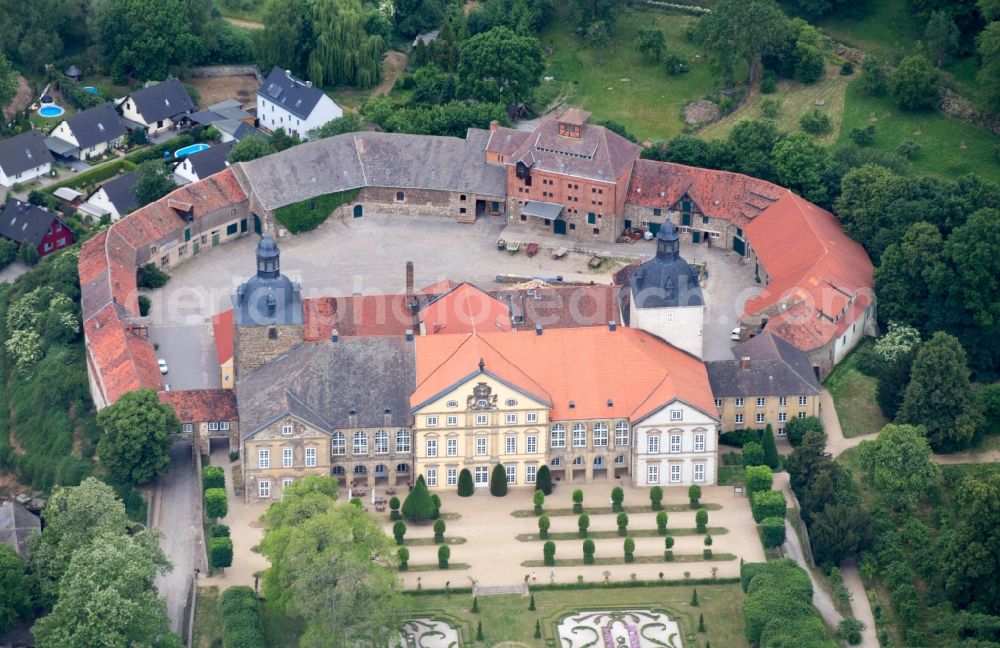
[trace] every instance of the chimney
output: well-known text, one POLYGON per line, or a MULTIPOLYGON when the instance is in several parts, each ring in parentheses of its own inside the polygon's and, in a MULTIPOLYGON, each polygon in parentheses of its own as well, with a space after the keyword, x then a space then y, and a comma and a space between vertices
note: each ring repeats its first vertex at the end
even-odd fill
POLYGON ((617 327, 617 323, 613 320, 608 320, 608 325, 609 331, 614 332, 616 331, 617 327))
POLYGON ((405 340, 411 342, 414 340, 414 333, 412 329, 407 329, 405 333, 405 340))
POLYGON ((499 121, 497 120, 491 120, 489 125, 489 129, 490 131, 494 131, 498 129, 499 127, 499 121))
POLYGON ((311 88, 313 84, 312 81, 306 81, 305 84, 305 86, 311 88))
POLYGON ((331 334, 331 341, 335 343, 339 341, 339 332, 337 329, 333 329, 332 333, 331 334))
POLYGON ((749 369, 751 365, 751 358, 746 356, 740 357, 740 369, 745 370, 749 369))
POLYGON ((353 428, 358 426, 358 422, 357 411, 355 407, 351 407, 349 411, 349 427, 353 428))
POLYGON ((391 408, 384 408, 383 417, 384 415, 384 426, 389 427, 392 425, 391 408))
POLYGON ((284 71, 287 78, 292 78, 291 70, 287 69, 284 71))
POLYGON ((536 324, 535 329, 536 336, 541 336, 543 333, 543 329, 542 325, 538 324, 536 324))

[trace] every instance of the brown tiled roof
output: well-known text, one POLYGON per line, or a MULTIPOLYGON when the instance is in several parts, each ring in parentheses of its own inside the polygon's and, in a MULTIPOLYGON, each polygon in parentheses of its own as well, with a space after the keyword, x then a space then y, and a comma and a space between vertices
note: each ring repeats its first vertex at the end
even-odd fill
POLYGON ((445 333, 468 333, 494 331, 511 331, 511 320, 507 306, 491 295, 469 283, 463 283, 424 307, 418 314, 425 335, 445 333))
POLYGON ((514 330, 534 330, 537 324, 546 329, 589 326, 607 326, 609 321, 618 322, 622 319, 617 295, 620 287, 612 285, 587 285, 583 286, 548 286, 531 289, 527 288, 503 289, 490 292, 498 299, 507 305, 517 318, 519 314, 524 321, 512 323, 514 330))
POLYGON ((624 174, 630 172, 641 151, 641 147, 601 126, 584 123, 580 138, 565 137, 559 134, 558 119, 550 116, 542 119, 534 131, 521 144, 511 156, 510 163, 522 162, 530 167, 546 171, 613 183, 624 174))
POLYGON ((215 342, 217 360, 220 366, 232 359, 234 346, 233 309, 228 309, 215 315, 212 319, 213 335, 215 342))
POLYGON ((161 402, 171 405, 182 423, 198 423, 212 421, 237 421, 237 404, 236 395, 233 390, 221 389, 198 389, 196 390, 162 391, 157 394, 161 402))
POLYGON ((157 365, 157 359, 152 344, 130 327, 127 313, 115 304, 109 304, 84 322, 87 357, 94 374, 97 386, 107 403, 113 403, 124 393, 143 388, 162 389, 162 378, 157 365))
MULTIPOLYGON (((407 330, 414 330, 414 322, 405 294, 367 295, 320 297, 303 299, 306 341, 316 341, 328 339, 336 328, 339 335, 346 337, 403 336, 407 330)), ((427 303, 427 295, 417 296, 421 303, 427 303)))

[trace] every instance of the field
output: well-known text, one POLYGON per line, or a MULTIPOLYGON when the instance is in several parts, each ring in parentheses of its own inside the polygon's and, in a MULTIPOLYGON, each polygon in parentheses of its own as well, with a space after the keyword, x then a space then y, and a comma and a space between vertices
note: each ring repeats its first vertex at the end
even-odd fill
POLYGON ((844 436, 851 437, 879 432, 884 425, 889 422, 882 414, 875 398, 877 380, 862 373, 857 367, 858 351, 864 346, 872 343, 869 337, 841 362, 825 380, 824 385, 829 391, 834 401, 844 436))
POLYGON ((184 82, 190 84, 198 91, 200 98, 198 109, 201 109, 226 99, 237 98, 246 110, 256 105, 256 92, 258 85, 255 77, 251 75, 233 75, 235 76, 187 78, 184 82))
POLYGON ((632 7, 621 10, 613 29, 611 45, 601 52, 599 65, 594 52, 574 31, 575 25, 561 10, 539 39, 544 48, 552 47, 552 54, 546 56, 546 75, 554 77, 552 82, 543 81, 543 92, 555 96, 568 105, 578 106, 591 112, 594 120, 615 120, 622 123, 641 140, 668 139, 684 131, 681 108, 689 102, 703 98, 718 89, 718 85, 700 49, 686 39, 685 32, 698 19, 690 16, 632 7), (688 61, 689 73, 671 76, 666 73, 665 65, 639 55, 633 47, 639 28, 654 24, 666 33, 668 51, 677 53, 688 61), (544 88, 549 84, 557 84, 556 90, 544 88))

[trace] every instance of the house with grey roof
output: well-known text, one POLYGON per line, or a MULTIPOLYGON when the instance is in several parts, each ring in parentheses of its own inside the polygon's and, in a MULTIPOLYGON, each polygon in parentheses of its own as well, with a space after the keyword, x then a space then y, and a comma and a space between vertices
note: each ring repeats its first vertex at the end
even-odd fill
POLYGON ((28 540, 31 536, 41 532, 41 520, 22 505, 13 501, 8 501, 0 505, 0 543, 8 545, 17 553, 23 556, 27 551, 28 540))
POLYGON ((815 371, 806 353, 771 333, 763 333, 733 347, 734 360, 706 362, 709 380, 722 420, 722 429, 726 431, 746 428, 763 429, 770 424, 777 436, 783 436, 789 419, 819 416, 821 387, 815 371))
POLYGON ((144 88, 127 95, 120 105, 123 116, 132 128, 144 129, 149 136, 172 128, 189 120, 189 115, 195 111, 194 104, 182 83, 177 78, 171 78, 165 81, 144 88))
POLYGON ((288 71, 275 66, 265 79, 257 92, 257 113, 260 127, 270 133, 280 128, 289 134, 307 140, 310 132, 343 115, 343 109, 320 89, 313 86, 312 82, 297 79, 288 71))
POLYGON ((99 218, 109 214, 113 223, 137 208, 138 204, 134 195, 133 190, 139 176, 138 171, 133 171, 118 176, 104 183, 85 202, 83 211, 88 214, 99 218))
POLYGON ((74 244, 74 235, 67 225, 59 218, 59 214, 51 212, 44 208, 12 198, 4 207, 0 215, 0 235, 20 246, 26 244, 32 245, 38 250, 39 256, 42 257, 74 244))
POLYGON ((44 141, 53 156, 86 160, 99 157, 112 148, 120 145, 126 134, 125 124, 111 103, 106 103, 72 115, 57 124, 44 141))
POLYGON ((34 129, 10 138, 0 140, 0 185, 9 187, 17 183, 23 183, 51 172, 52 156, 45 144, 43 135, 38 131, 34 129))
POLYGON ((229 164, 227 158, 235 143, 235 139, 225 143, 219 143, 206 150, 185 156, 181 162, 174 168, 174 177, 178 185, 198 181, 228 168, 229 164))

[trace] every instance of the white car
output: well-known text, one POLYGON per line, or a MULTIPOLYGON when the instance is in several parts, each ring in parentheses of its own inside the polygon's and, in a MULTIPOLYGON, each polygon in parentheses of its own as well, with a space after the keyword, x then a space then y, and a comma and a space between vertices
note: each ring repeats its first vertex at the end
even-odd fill
POLYGON ((161 374, 168 374, 168 366, 166 360, 161 358, 162 359, 158 359, 158 366, 161 374))
MULTIPOLYGON (((730 339, 738 342, 741 338, 741 328, 737 327, 732 330, 730 334, 730 339)), ((165 365, 161 365, 162 369, 165 365)))

